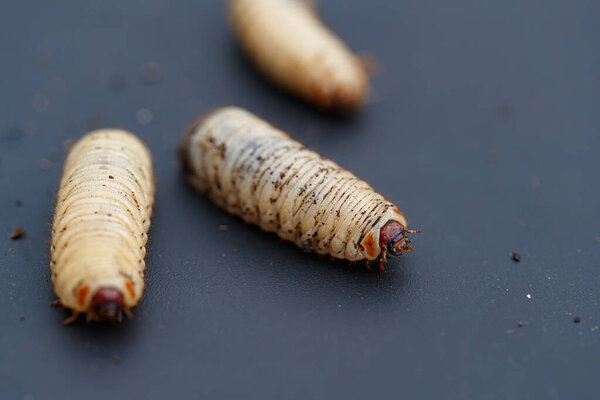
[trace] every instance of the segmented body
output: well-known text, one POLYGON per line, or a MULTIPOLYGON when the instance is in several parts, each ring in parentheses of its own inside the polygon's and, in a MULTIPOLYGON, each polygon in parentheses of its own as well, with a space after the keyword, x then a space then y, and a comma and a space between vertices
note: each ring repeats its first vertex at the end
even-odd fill
POLYGON ((230 19, 239 40, 245 51, 258 68, 273 82, 290 92, 323 109, 345 112, 351 111, 359 107, 366 101, 368 94, 369 75, 361 59, 357 56, 333 33, 322 23, 314 11, 305 1, 291 0, 230 0, 230 19))
POLYGON ((74 318, 82 311, 95 319, 120 319, 121 313, 136 305, 144 289, 145 248, 154 198, 154 181, 150 153, 143 143, 132 134, 121 130, 105 129, 92 132, 80 139, 71 149, 65 163, 58 193, 52 232, 51 261, 52 281, 61 305, 74 311, 74 318))
POLYGON ((206 193, 220 207, 269 232, 274 232, 283 239, 292 241, 302 249, 352 261, 377 259, 389 251, 394 254, 409 250, 409 241, 404 234, 407 221, 394 205, 372 189, 367 183, 331 161, 323 158, 259 118, 241 109, 230 107, 214 111, 190 127, 181 146, 181 155, 189 183, 202 193, 206 193))

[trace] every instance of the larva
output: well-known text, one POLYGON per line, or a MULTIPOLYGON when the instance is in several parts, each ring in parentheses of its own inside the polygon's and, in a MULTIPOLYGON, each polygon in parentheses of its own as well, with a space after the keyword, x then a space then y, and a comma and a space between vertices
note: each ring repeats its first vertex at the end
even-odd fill
POLYGON ((259 225, 264 231, 275 232, 284 240, 292 241, 302 249, 352 261, 380 259, 382 269, 388 253, 397 256, 406 251, 413 251, 406 233, 419 232, 406 229, 407 221, 394 205, 372 189, 366 182, 329 160, 325 159, 259 118, 239 108, 226 107, 207 114, 189 127, 179 148, 182 165, 187 181, 201 193, 207 193, 212 201, 230 213, 241 217, 246 222, 259 225))
POLYGON ((231 23, 243 48, 255 65, 274 83, 322 109, 343 112, 348 112, 359 108, 366 100, 368 93, 369 75, 363 61, 356 55, 332 32, 320 21, 315 11, 306 1, 294 0, 230 0, 229 5, 231 23))
POLYGON ((155 191, 151 155, 147 148, 135 135, 122 130, 104 129, 88 133, 72 147, 65 162, 59 188, 52 230, 51 249, 51 264, 52 280, 59 304, 73 310, 73 315, 64 322, 73 322, 80 313, 87 313, 88 319, 101 320, 121 320, 122 312, 129 314, 129 309, 138 303, 144 287, 145 249, 155 191))

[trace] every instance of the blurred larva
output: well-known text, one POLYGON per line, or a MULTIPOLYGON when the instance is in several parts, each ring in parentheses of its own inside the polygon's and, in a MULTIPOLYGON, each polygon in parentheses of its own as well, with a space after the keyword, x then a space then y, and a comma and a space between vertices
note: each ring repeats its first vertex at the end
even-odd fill
POLYGON ((249 223, 256 224, 266 231, 275 232, 281 239, 292 241, 302 249, 352 261, 380 259, 380 268, 385 264, 387 253, 398 256, 405 251, 411 251, 410 240, 405 234, 418 232, 405 229, 407 222, 402 213, 367 184, 333 162, 322 158, 317 154, 257 117, 239 108, 226 107, 205 115, 188 129, 180 148, 183 169, 189 183, 202 193, 207 193, 213 202, 230 213, 239 216, 249 223))
POLYGON ((89 133, 78 141, 71 149, 65 163, 57 197, 52 233, 51 250, 51 265, 52 279, 59 304, 73 310, 73 315, 64 322, 73 322, 80 313, 87 313, 88 319, 121 321, 122 313, 129 314, 129 309, 137 304, 144 288, 145 248, 154 198, 154 183, 151 155, 147 148, 135 135, 122 130, 104 129, 89 133))
POLYGON ((370 76, 362 59, 355 54, 332 32, 321 22, 313 8, 304 0, 230 0, 229 5, 231 23, 243 48, 254 63, 272 82, 322 109, 340 112, 348 112, 357 109, 366 101, 370 76))

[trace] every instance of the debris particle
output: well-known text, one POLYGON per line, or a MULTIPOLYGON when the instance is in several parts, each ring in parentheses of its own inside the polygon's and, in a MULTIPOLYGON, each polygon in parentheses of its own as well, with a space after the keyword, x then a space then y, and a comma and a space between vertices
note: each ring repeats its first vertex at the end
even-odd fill
POLYGON ((17 207, 21 207, 23 204, 24 203, 20 200, 16 200, 14 203, 15 206, 17 207))
POLYGON ((518 324, 519 329, 520 327, 524 327, 522 326, 524 325, 522 321, 519 321, 518 324))
POLYGON ((19 319, 19 321, 23 322, 25 319, 25 317, 24 316, 20 316, 19 319))
POLYGON ((513 261, 516 262, 520 262, 521 258, 520 259, 520 254, 516 252, 512 252, 509 254, 513 261))
POLYGON ((45 158, 41 158, 39 162, 39 165, 42 170, 49 170, 52 166, 52 165, 51 161, 45 158))
POLYGON ((33 102, 33 108, 37 111, 46 111, 48 108, 49 104, 49 100, 47 96, 45 94, 41 93, 37 93, 34 97, 33 102))
POLYGON ((577 317, 574 317, 573 322, 576 323, 580 323, 581 319, 579 316, 575 316, 577 317))
POLYGON ((227 231, 229 228, 229 226, 227 225, 219 225, 219 230, 223 231, 227 231))
POLYGON ((530 298, 531 300, 532 296, 531 294, 527 294, 526 296, 529 300, 530 298))
POLYGON ((153 119, 153 113, 148 109, 144 108, 139 110, 136 114, 136 119, 139 124, 143 125, 147 125, 151 123, 153 119))
POLYGON ((599 326, 597 325, 594 326, 589 329, 593 332, 599 329, 599 326))
POLYGON ((125 76, 121 74, 113 74, 113 75, 109 77, 107 84, 108 89, 112 92, 115 93, 121 93, 125 91, 127 87, 127 80, 125 76))
POLYGON ((11 237, 12 240, 14 240, 18 239, 22 237, 26 234, 26 231, 19 227, 18 227, 14 229, 14 230, 10 237, 11 237))
POLYGON ((113 364, 118 366, 119 365, 121 364, 121 358, 117 356, 113 356, 112 358, 113 364))
POLYGON ((142 84, 147 85, 154 85, 160 82, 163 78, 163 70, 160 64, 153 62, 148 62, 142 66, 139 72, 139 78, 142 84))

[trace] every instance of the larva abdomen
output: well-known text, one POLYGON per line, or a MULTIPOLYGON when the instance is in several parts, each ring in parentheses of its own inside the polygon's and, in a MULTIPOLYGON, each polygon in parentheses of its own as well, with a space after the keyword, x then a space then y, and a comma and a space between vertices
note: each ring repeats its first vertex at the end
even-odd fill
POLYGON ((52 281, 61 305, 73 310, 73 316, 65 322, 71 322, 81 313, 86 313, 89 318, 99 320, 120 320, 122 312, 128 313, 130 308, 136 305, 141 297, 144 286, 143 276, 147 237, 154 198, 154 182, 150 152, 138 138, 126 131, 111 129, 104 129, 88 133, 73 146, 65 162, 58 192, 52 231, 51 261, 52 281))
POLYGON ((229 5, 231 23, 244 50, 260 71, 270 80, 283 88, 322 109, 343 112, 353 111, 361 106, 366 100, 368 95, 369 75, 363 61, 356 55, 332 32, 320 21, 315 11, 305 1, 291 0, 230 0, 229 5))
POLYGON ((324 159, 257 117, 239 108, 226 107, 207 114, 188 129, 180 149, 183 166, 188 182, 202 193, 206 193, 219 206, 251 223, 259 225, 264 230, 277 233, 281 238, 294 242, 303 249, 351 261, 380 259, 384 262, 387 253, 399 255, 404 251, 412 251, 406 233, 416 232, 406 230, 407 221, 394 205, 377 193, 365 182, 331 161, 324 159))

